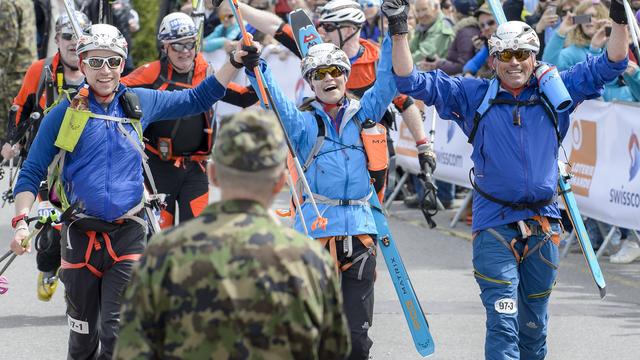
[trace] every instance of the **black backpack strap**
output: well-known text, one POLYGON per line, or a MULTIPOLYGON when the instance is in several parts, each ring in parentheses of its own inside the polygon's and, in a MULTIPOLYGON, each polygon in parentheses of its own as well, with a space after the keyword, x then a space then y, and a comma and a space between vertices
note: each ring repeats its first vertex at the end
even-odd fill
POLYGON ((153 83, 152 86, 153 89, 157 89, 162 85, 165 83, 169 82, 168 77, 168 59, 165 60, 161 59, 160 61, 161 67, 160 72, 158 76, 153 83))
POLYGON ((528 209, 537 213, 538 213, 540 209, 544 207, 554 203, 556 199, 555 195, 549 199, 542 200, 535 202, 530 203, 526 202, 512 202, 497 198, 481 190, 479 186, 473 181, 474 168, 472 167, 469 172, 469 177, 470 183, 475 191, 483 197, 492 202, 497 203, 503 206, 511 208, 515 210, 523 210, 528 209))
POLYGON ((486 92, 480 105, 476 111, 474 115, 473 126, 468 138, 468 143, 473 144, 474 139, 478 129, 479 124, 484 115, 488 110, 491 105, 491 100, 495 99, 499 89, 499 81, 495 78, 490 81, 489 86, 486 92))
POLYGON ((326 137, 326 128, 324 122, 318 113, 313 113, 317 124, 318 130, 316 141, 311 150, 302 168, 303 172, 305 172, 317 156, 321 149, 323 144, 326 137))
POLYGON ((540 92, 541 101, 545 110, 551 119, 555 130, 559 147, 562 145, 560 132, 559 127, 558 113, 556 112, 554 107, 544 93, 540 92))

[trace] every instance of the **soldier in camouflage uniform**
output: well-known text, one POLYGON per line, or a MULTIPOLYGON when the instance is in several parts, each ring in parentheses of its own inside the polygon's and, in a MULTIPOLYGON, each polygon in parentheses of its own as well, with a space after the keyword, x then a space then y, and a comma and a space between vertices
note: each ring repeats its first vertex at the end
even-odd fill
POLYGON ((338 280, 331 257, 319 244, 292 230, 279 225, 266 210, 283 185, 286 150, 284 135, 273 115, 264 112, 245 111, 222 123, 209 168, 210 181, 221 188, 222 201, 212 204, 199 216, 153 238, 132 278, 123 303, 120 333, 114 359, 169 358, 198 359, 344 359, 350 351, 348 326, 342 312, 342 299, 338 280))
POLYGON ((8 114, 13 98, 17 95, 26 72, 31 63, 36 60, 36 33, 34 8, 32 0, 0 0, 0 138, 4 138, 7 125, 8 114))

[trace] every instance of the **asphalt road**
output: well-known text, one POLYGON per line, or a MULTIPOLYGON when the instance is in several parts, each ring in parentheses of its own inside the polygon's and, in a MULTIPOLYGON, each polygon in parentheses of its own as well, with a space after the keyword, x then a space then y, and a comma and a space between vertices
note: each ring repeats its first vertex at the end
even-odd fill
MULTIPOLYGON (((464 224, 451 231, 447 225, 453 215, 451 211, 437 215, 438 228, 430 231, 418 211, 406 209, 399 202, 394 204, 390 224, 402 256, 429 322, 436 346, 436 353, 430 358, 471 360, 483 358, 484 331, 484 312, 478 295, 479 290, 472 275, 469 229, 464 224)), ((612 265, 605 259, 601 260, 607 282, 608 297, 602 302, 579 253, 571 253, 561 264, 557 285, 553 292, 550 306, 549 347, 548 359, 601 359, 640 360, 640 263, 628 265, 612 265)), ((51 302, 44 303, 37 300, 35 288, 37 274, 34 253, 17 259, 5 275, 10 279, 10 290, 0 297, 0 359, 65 359, 68 333, 62 289, 58 290, 51 302)), ((401 360, 421 359, 415 349, 383 260, 380 253, 378 261, 374 319, 371 335, 374 341, 373 358, 401 360)), ((9 240, 12 233, 8 225, 13 209, 7 206, 0 210, 0 249, 8 249, 9 240)))

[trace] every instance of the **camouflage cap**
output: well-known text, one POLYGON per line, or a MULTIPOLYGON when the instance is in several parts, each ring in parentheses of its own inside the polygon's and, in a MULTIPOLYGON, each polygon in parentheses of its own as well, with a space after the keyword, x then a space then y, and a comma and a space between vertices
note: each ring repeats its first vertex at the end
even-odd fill
POLYGON ((284 164, 287 156, 287 149, 283 131, 277 120, 273 114, 265 111, 245 110, 221 121, 220 128, 212 155, 214 162, 237 170, 250 172, 271 169, 284 164))

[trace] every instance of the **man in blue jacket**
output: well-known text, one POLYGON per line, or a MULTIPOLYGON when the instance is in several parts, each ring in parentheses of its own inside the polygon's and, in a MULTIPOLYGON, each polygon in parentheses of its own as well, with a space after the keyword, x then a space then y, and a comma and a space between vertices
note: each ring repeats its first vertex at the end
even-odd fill
POLYGON ((525 23, 514 21, 503 23, 490 40, 490 53, 496 57, 493 63, 496 72, 495 93, 486 110, 478 110, 490 88, 491 80, 448 76, 441 71, 415 72, 408 44, 406 16, 409 7, 407 0, 387 0, 382 8, 389 21, 389 28, 393 38, 393 62, 398 90, 436 107, 441 118, 455 121, 467 135, 474 149, 472 155, 475 173, 473 208, 473 257, 474 273, 481 290, 481 298, 487 314, 485 349, 485 359, 542 359, 546 356, 547 312, 548 300, 557 274, 558 256, 559 211, 557 206, 558 156, 559 142, 566 134, 569 124, 569 115, 579 102, 599 96, 605 84, 614 79, 627 68, 627 40, 626 17, 621 3, 612 0, 611 15, 614 23, 607 51, 602 56, 590 58, 561 73, 560 76, 571 95, 574 104, 568 111, 557 113, 549 108, 539 89, 537 79, 532 75, 536 66, 535 56, 539 50, 539 41, 535 31, 525 23))
MULTIPOLYGON (((368 336, 373 314, 373 287, 376 263, 375 252, 377 230, 369 203, 369 198, 376 195, 372 188, 367 162, 373 160, 372 154, 365 148, 361 139, 361 129, 372 126, 372 130, 385 127, 375 125, 381 118, 397 92, 391 71, 391 41, 388 36, 384 40, 375 84, 358 100, 346 96, 346 84, 351 68, 351 64, 345 52, 332 43, 324 43, 312 46, 301 64, 302 75, 315 93, 315 97, 298 108, 295 103, 284 95, 271 76, 267 66, 263 63, 265 85, 273 97, 273 106, 277 108, 293 146, 302 164, 312 192, 320 212, 328 221, 326 228, 313 228, 312 223, 317 217, 306 193, 301 208, 304 217, 296 216, 295 228, 300 231, 309 230, 309 236, 321 242, 331 253, 342 276, 341 285, 344 301, 344 311, 351 331, 352 350, 349 360, 368 359, 372 341, 368 336), (323 133, 325 138, 318 141, 323 133)), ((255 90, 259 93, 253 72, 246 71, 255 90)), ((235 54, 235 61, 241 63, 240 56, 245 55, 247 50, 238 50, 235 54)), ((380 142, 382 152, 386 155, 386 142, 380 142)), ((254 69, 254 64, 245 63, 248 69, 254 69)))
POLYGON ((64 209, 76 203, 82 212, 63 225, 61 279, 65 285, 68 321, 70 328, 68 359, 111 358, 119 322, 120 297, 129 279, 134 262, 140 257, 145 247, 147 225, 143 218, 143 155, 141 133, 152 122, 205 112, 224 95, 226 85, 238 71, 228 63, 194 89, 166 92, 140 88, 130 89, 119 83, 128 52, 126 40, 114 26, 98 23, 78 40, 76 51, 79 57, 78 66, 85 76, 86 83, 72 100, 64 99, 44 118, 15 186, 15 217, 11 220, 15 233, 11 248, 18 256, 28 250, 28 245, 21 243, 28 235, 28 225, 24 220, 33 205, 40 183, 45 177, 50 164, 57 165, 60 173, 54 183, 49 182, 64 209))

